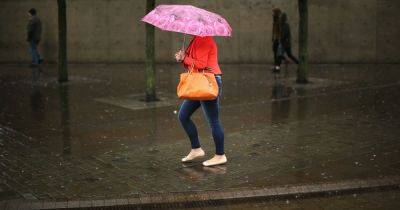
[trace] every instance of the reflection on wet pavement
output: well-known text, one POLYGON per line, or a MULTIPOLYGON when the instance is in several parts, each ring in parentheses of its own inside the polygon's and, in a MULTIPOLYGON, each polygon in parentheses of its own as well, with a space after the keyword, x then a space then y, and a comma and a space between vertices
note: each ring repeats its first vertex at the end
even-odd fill
MULTIPOLYGON (((140 95, 144 89, 143 65, 71 65, 71 83, 59 86, 56 82, 56 66, 45 66, 41 69, 30 69, 16 65, 2 65, 0 73, 1 98, 0 105, 0 178, 0 199, 24 198, 29 199, 67 199, 127 196, 137 193, 216 189, 244 187, 255 187, 373 177, 388 175, 400 175, 400 143, 397 138, 400 134, 400 80, 399 65, 314 65, 311 76, 312 84, 304 86, 294 84, 294 70, 290 67, 287 72, 273 74, 263 65, 224 65, 222 111, 221 116, 226 134, 226 148, 229 164, 210 168, 201 166, 201 161, 183 165, 179 160, 189 150, 189 143, 177 120, 178 101, 171 100, 168 104, 150 108, 134 109, 115 103, 105 103, 97 99, 120 99, 127 96, 140 95)), ((179 67, 174 65, 159 65, 158 70, 158 91, 174 96, 178 79, 179 67)), ((201 141, 209 156, 213 154, 213 143, 203 115, 200 111, 192 117, 198 126, 201 141)), ((130 98, 128 102, 141 107, 137 99, 130 98)))
POLYGON ((222 165, 213 167, 205 167, 200 163, 196 163, 192 164, 182 164, 182 168, 179 168, 176 170, 182 177, 193 180, 197 180, 206 179, 208 174, 225 174, 227 171, 227 167, 226 165, 222 165))

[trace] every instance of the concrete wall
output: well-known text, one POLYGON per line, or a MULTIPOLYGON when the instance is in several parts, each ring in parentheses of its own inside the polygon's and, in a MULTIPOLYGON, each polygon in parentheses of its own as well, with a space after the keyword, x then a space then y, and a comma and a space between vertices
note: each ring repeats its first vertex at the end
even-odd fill
MULTIPOLYGON (((355 63, 400 62, 400 55, 399 51, 400 43, 400 11, 400 1, 396 0, 309 0, 310 8, 310 57, 312 62, 321 63, 355 63)), ((71 62, 143 62, 145 54, 145 35, 144 24, 139 21, 145 12, 145 0, 67 0, 68 26, 68 57, 71 62)), ((296 0, 215 0, 211 1, 197 0, 158 0, 156 4, 193 4, 219 13, 229 21, 234 31, 233 38, 216 38, 219 45, 220 61, 227 63, 272 63, 271 40, 271 9, 276 6, 281 8, 288 14, 293 36, 293 52, 297 55, 297 35, 298 13, 296 0)), ((26 11, 33 6, 37 9, 44 25, 43 38, 40 48, 47 61, 57 61, 57 0, 0 0, 0 62, 12 62, 29 61, 25 39, 25 29, 27 21, 26 11)), ((172 56, 179 47, 183 35, 157 30, 156 34, 157 62, 168 62, 172 60, 172 56)))

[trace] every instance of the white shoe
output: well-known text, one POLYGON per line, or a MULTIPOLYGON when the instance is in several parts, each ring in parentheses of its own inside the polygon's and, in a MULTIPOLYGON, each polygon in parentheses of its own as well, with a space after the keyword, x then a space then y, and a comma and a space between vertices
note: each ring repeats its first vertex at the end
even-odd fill
POLYGON ((203 165, 206 166, 212 166, 224 164, 227 162, 227 159, 225 155, 215 155, 214 157, 208 160, 203 162, 203 165))
POLYGON ((182 158, 182 162, 188 162, 193 160, 197 158, 205 156, 205 152, 200 148, 198 149, 192 149, 188 155, 186 157, 182 158))

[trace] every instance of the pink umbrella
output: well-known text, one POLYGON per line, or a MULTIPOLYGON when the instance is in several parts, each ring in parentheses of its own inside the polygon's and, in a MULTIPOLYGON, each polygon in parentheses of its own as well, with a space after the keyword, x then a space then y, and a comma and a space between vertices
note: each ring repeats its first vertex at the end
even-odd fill
POLYGON ((232 30, 228 23, 224 18, 217 14, 189 5, 159 5, 152 11, 142 18, 142 21, 146 22, 155 26, 163 30, 177 32, 199 36, 231 36, 232 30))

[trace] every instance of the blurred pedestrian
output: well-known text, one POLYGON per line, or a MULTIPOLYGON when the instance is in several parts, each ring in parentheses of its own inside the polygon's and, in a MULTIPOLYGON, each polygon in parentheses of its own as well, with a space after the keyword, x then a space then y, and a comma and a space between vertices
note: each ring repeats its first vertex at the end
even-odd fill
POLYGON ((281 43, 283 47, 284 52, 294 63, 299 64, 299 62, 297 58, 292 54, 291 45, 291 32, 290 27, 287 21, 287 15, 286 13, 282 13, 280 18, 281 26, 281 43))
POLYGON ((37 16, 37 10, 33 8, 28 11, 29 19, 29 21, 27 27, 27 40, 29 43, 29 51, 31 55, 32 59, 31 67, 35 67, 42 63, 44 61, 43 60, 40 55, 38 49, 38 45, 40 41, 41 37, 42 25, 40 20, 37 16))
POLYGON ((213 158, 203 162, 203 166, 212 166, 226 163, 227 159, 224 152, 224 133, 219 118, 220 99, 222 88, 222 73, 218 63, 217 46, 212 36, 199 37, 201 36, 194 36, 185 52, 181 50, 174 55, 177 62, 182 62, 187 69, 192 66, 193 66, 195 70, 202 71, 208 71, 214 74, 219 90, 217 98, 213 100, 193 100, 185 99, 181 105, 178 116, 183 127, 190 140, 192 149, 187 156, 182 159, 182 162, 189 162, 199 157, 203 157, 205 153, 200 145, 197 129, 191 118, 192 114, 201 106, 211 128, 216 150, 213 158))
POLYGON ((274 59, 274 63, 273 70, 279 70, 281 61, 282 51, 283 50, 280 42, 282 34, 280 16, 281 18, 281 10, 278 8, 274 8, 272 12, 273 12, 273 20, 272 37, 273 49, 274 59))

